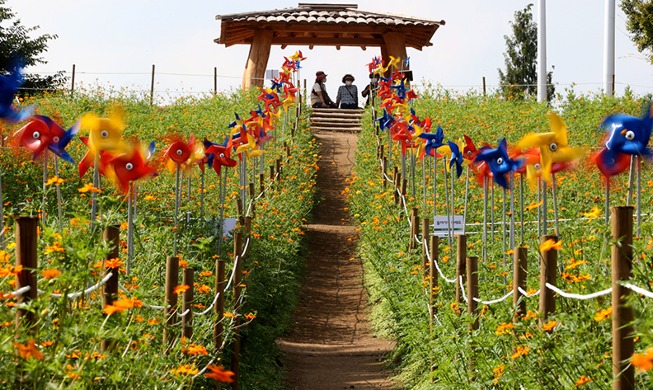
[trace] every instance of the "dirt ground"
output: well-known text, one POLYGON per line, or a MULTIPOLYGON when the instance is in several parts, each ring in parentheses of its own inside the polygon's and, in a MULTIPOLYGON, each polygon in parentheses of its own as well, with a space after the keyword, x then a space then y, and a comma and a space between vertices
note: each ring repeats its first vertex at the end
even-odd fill
POLYGON ((314 211, 313 223, 306 226, 306 236, 309 249, 304 280, 300 293, 300 301, 295 313, 294 327, 288 336, 277 341, 285 355, 284 364, 287 370, 286 389, 391 389, 398 387, 388 379, 388 372, 384 371, 382 356, 394 347, 391 342, 373 337, 367 317, 367 297, 363 284, 363 273, 361 261, 356 256, 357 233, 348 216, 343 191, 347 184, 345 180, 352 170, 356 145, 356 135, 340 133, 317 133, 316 137, 321 145, 317 183, 319 202, 314 211))

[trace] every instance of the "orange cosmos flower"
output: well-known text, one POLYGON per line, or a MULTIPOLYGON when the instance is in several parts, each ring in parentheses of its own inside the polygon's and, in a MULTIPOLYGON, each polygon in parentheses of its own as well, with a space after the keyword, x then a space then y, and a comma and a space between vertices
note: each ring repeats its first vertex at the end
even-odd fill
POLYGON ((233 371, 225 370, 223 366, 208 365, 207 368, 209 372, 204 374, 204 378, 213 379, 220 382, 231 383, 234 381, 233 376, 235 375, 233 371))
POLYGON ((39 351, 35 344, 35 339, 30 339, 25 345, 15 342, 13 344, 14 348, 16 348, 21 358, 25 359, 34 358, 37 360, 41 360, 44 358, 44 354, 39 351))
POLYGON ((552 249, 559 250, 563 249, 562 248, 562 241, 557 241, 557 242, 552 239, 549 239, 540 244, 539 248, 540 252, 546 252, 552 249))
POLYGON ((49 279, 55 278, 61 275, 61 271, 60 271, 56 269, 46 269, 42 271, 41 274, 44 278, 49 279))
POLYGON ((633 354, 631 360, 631 364, 637 368, 642 371, 650 371, 653 367, 653 348, 648 348, 645 353, 641 354, 637 353, 633 354))

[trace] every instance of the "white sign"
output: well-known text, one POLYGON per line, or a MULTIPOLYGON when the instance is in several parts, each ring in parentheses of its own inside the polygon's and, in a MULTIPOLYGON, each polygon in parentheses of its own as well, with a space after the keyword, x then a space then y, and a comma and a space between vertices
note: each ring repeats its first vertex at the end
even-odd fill
POLYGON ((460 235, 464 234, 465 223, 463 215, 455 215, 453 216, 434 216, 434 230, 433 235, 440 237, 445 237, 449 236, 450 232, 454 235, 460 235))
POLYGON ((233 231, 236 225, 237 221, 237 219, 233 218, 225 218, 223 222, 223 236, 229 238, 233 237, 232 236, 231 231, 233 231))

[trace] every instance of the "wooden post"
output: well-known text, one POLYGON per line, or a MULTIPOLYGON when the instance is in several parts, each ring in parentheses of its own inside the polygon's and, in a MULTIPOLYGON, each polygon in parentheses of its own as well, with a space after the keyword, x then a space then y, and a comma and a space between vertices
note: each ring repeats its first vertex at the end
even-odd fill
POLYGON ((39 221, 38 217, 32 216, 24 216, 16 218, 15 239, 16 245, 15 249, 16 259, 16 267, 23 267, 16 275, 16 290, 27 286, 31 287, 28 291, 17 297, 17 305, 19 308, 16 313, 15 322, 17 330, 23 325, 27 329, 27 333, 32 334, 35 332, 36 317, 35 313, 21 308, 23 305, 27 305, 31 301, 36 299, 38 294, 37 276, 36 274, 38 266, 37 249, 38 234, 37 232, 39 221))
MULTIPOLYGON (((382 47, 382 52, 383 52, 384 47, 388 55, 383 54, 384 60, 390 56, 397 58, 405 59, 407 57, 406 46, 406 38, 404 32, 399 32, 391 31, 383 34, 384 45, 382 47)), ((387 77, 393 69, 389 69, 386 75, 387 77)))
POLYGON ((72 99, 74 96, 75 82, 76 66, 74 63, 72 66, 71 85, 71 90, 70 95, 72 99))
POLYGON ((486 96, 486 79, 484 75, 482 78, 482 85, 483 91, 483 95, 486 96))
POLYGON ((273 34, 273 30, 267 30, 261 29, 255 31, 251 45, 241 85, 243 90, 247 90, 253 87, 262 87, 264 83, 265 71, 269 58, 273 34))
POLYGON ((240 324, 240 318, 238 314, 240 307, 239 302, 242 289, 241 284, 243 259, 240 255, 242 254, 242 233, 238 231, 234 233, 234 255, 235 257, 233 287, 234 313, 234 333, 232 346, 231 369, 234 374, 233 378, 232 389, 238 389, 239 373, 240 336, 239 326, 240 324))
POLYGON ((281 163, 281 159, 277 159, 275 163, 276 163, 276 173, 278 176, 278 180, 281 181, 282 169, 281 163))
POLYGON ((255 204, 254 200, 256 196, 255 191, 255 187, 254 183, 249 183, 249 190, 251 206, 251 209, 252 215, 255 211, 255 204))
POLYGON ((455 294, 455 302, 460 306, 463 300, 462 297, 462 292, 460 286, 460 277, 463 276, 463 284, 466 277, 466 266, 467 252, 466 235, 457 235, 457 244, 456 271, 455 294))
POLYGON ((224 310, 224 291, 227 282, 225 276, 225 262, 218 257, 216 260, 216 271, 215 286, 216 294, 218 294, 218 298, 214 307, 214 311, 216 318, 213 330, 213 334, 215 353, 216 357, 220 353, 223 340, 224 324, 223 326, 224 310))
MULTIPOLYGON (((119 280, 119 268, 108 268, 106 271, 112 275, 103 287, 103 308, 108 305, 112 305, 118 294, 119 280)), ((107 226, 103 233, 103 238, 106 243, 108 243, 110 249, 105 259, 107 260, 114 259, 119 257, 119 237, 120 231, 119 226, 107 226)), ((101 342, 101 351, 104 352, 108 350, 113 344, 110 339, 103 339, 101 342)))
POLYGON ((153 64, 152 67, 151 81, 150 98, 150 105, 153 105, 154 88, 155 78, 155 64, 153 64))
POLYGON ((265 181, 264 174, 260 172, 259 177, 260 191, 261 197, 265 197, 265 181))
POLYGON ((176 321, 177 307, 178 297, 174 290, 178 285, 179 259, 176 257, 168 257, 166 263, 165 297, 165 307, 164 313, 166 320, 166 325, 163 332, 163 346, 164 344, 166 354, 169 353, 170 348, 174 345, 175 337, 173 326, 176 321))
POLYGON ((192 338, 193 330, 193 318, 192 307, 194 299, 194 270, 191 268, 185 268, 182 277, 182 284, 190 287, 183 293, 182 300, 182 313, 186 313, 182 319, 182 333, 185 338, 190 339, 192 338))
POLYGON ((466 258, 467 287, 467 300, 468 314, 474 317, 474 321, 470 323, 468 329, 470 333, 474 330, 478 329, 479 325, 478 315, 478 305, 474 298, 478 298, 478 257, 474 256, 471 256, 466 258))
POLYGON ((275 167, 272 165, 269 166, 270 175, 270 179, 272 182, 275 178, 275 167))
MULTIPOLYGON (((541 253, 540 286, 540 304, 539 308, 540 322, 543 323, 549 314, 555 312, 555 293, 546 287, 546 283, 556 286, 557 264, 557 249, 551 249, 541 253)), ((544 242, 550 239, 557 243, 558 239, 556 235, 545 235, 540 239, 544 242)))
POLYGON ((611 82, 612 91, 611 89, 612 95, 613 96, 615 96, 615 75, 613 72, 611 82))
POLYGON ((387 159, 384 155, 383 159, 382 176, 383 189, 385 190, 386 186, 387 186, 387 182, 386 178, 387 174, 387 159))
POLYGON ((217 71, 217 67, 214 67, 214 96, 218 95, 217 94, 217 88, 218 80, 217 71))
POLYGON ((411 221, 410 236, 411 236, 409 240, 409 251, 416 248, 416 243, 415 236, 417 235, 418 229, 418 220, 419 222, 418 213, 418 209, 414 207, 411 210, 411 215, 410 219, 411 221))
POLYGON ((394 189, 393 193, 394 199, 394 203, 397 204, 399 203, 399 195, 397 190, 399 189, 400 178, 401 176, 398 170, 398 168, 396 165, 393 169, 393 181, 394 189))
POLYGON ((239 217, 239 220, 243 218, 243 204, 241 199, 239 198, 236 199, 237 207, 237 213, 239 217))
POLYGON ((624 287, 620 283, 628 280, 632 277, 633 243, 633 206, 611 207, 611 227, 613 244, 611 249, 612 269, 612 319, 613 337, 612 346, 613 386, 614 390, 634 389, 634 367, 628 362, 634 352, 634 338, 632 322, 634 318, 632 307, 628 306, 628 298, 630 294, 630 290, 624 287))
POLYGON ((527 248, 519 245, 515 250, 513 257, 513 305, 515 309, 513 321, 517 322, 522 316, 526 314, 526 304, 525 297, 519 292, 519 288, 525 291, 527 272, 527 248))
POLYGON ((403 179, 401 182, 401 194, 404 199, 405 199, 406 195, 407 187, 407 180, 408 179, 404 178, 403 179))

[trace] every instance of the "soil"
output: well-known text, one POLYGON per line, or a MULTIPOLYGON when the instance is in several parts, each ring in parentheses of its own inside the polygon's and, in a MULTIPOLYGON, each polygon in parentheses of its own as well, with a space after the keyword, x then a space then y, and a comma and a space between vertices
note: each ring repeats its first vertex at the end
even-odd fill
POLYGON ((392 342, 374 337, 367 319, 367 296, 363 284, 363 271, 361 261, 356 256, 357 231, 348 214, 344 191, 353 166, 357 135, 325 132, 315 134, 320 146, 319 169, 317 179, 317 193, 319 201, 314 210, 313 222, 305 227, 309 253, 303 282, 300 292, 300 302, 294 314, 294 326, 288 336, 277 341, 285 356, 284 363, 287 372, 286 389, 390 389, 398 387, 388 379, 389 373, 384 370, 383 356, 393 348, 392 342))

